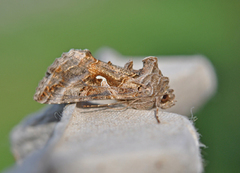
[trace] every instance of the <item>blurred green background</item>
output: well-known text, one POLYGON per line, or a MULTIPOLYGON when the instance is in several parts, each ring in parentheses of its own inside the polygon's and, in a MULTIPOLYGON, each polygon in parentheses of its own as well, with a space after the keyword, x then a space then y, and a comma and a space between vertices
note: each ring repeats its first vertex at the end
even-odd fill
POLYGON ((0 0, 0 7, 0 82, 1 88, 0 92, 1 108, 0 133, 0 171, 13 164, 14 160, 10 152, 9 131, 27 115, 45 106, 33 101, 33 95, 40 79, 42 79, 47 68, 58 56, 72 48, 82 49, 87 48, 93 53, 102 46, 110 46, 125 55, 169 55, 202 54, 207 56, 216 68, 219 84, 217 93, 202 110, 195 114, 198 118, 196 126, 201 134, 201 142, 207 146, 202 152, 205 162, 205 173, 237 172, 240 168, 240 129, 239 124, 240 120, 239 111, 240 84, 239 80, 240 68, 240 1, 215 0, 189 1, 185 0, 179 1, 150 0, 146 1, 123 0, 119 1, 101 0, 81 0, 77 1, 71 0, 66 1, 60 0, 56 1, 42 0, 0 0))

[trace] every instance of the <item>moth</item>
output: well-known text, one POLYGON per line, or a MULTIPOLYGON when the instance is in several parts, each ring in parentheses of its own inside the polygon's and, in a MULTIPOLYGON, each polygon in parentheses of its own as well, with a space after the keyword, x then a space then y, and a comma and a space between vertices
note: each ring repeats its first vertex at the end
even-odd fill
MULTIPOLYGON (((51 66, 49 66, 44 78, 40 82, 37 88, 34 96, 34 100, 40 103, 49 104, 57 104, 70 103, 95 100, 105 100, 112 99, 116 100, 118 104, 123 104, 130 108, 147 110, 148 109, 156 108, 156 112, 158 112, 159 108, 164 109, 172 107, 175 103, 175 96, 173 93, 174 90, 169 88, 169 79, 163 75, 158 67, 158 61, 156 57, 147 57, 142 60, 143 64, 142 68, 138 70, 133 70, 133 61, 129 61, 122 67, 114 65, 109 61, 108 63, 95 59, 89 50, 71 49, 68 53, 63 53, 61 57, 56 59, 51 66)), ((158 123, 160 121, 157 116, 158 123)))

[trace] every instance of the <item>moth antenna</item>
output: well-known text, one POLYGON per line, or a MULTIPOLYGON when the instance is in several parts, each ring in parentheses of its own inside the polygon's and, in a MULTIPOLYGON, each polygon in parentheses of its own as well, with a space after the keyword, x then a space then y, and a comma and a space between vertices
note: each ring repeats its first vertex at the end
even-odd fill
POLYGON ((109 107, 109 109, 117 110, 118 111, 122 111, 127 109, 129 108, 124 105, 124 107, 120 108, 113 107, 109 107))
POLYGON ((135 102, 141 99, 142 98, 137 98, 139 99, 136 99, 129 103, 128 106, 130 106, 135 102))
POLYGON ((117 102, 113 103, 106 104, 92 105, 81 105, 81 107, 86 108, 93 108, 102 107, 106 107, 114 105, 122 104, 122 102, 117 102))

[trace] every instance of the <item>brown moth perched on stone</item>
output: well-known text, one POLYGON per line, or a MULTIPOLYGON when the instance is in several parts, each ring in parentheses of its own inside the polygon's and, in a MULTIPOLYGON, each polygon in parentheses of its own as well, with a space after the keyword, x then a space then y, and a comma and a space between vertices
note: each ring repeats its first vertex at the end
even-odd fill
MULTIPOLYGON (((68 53, 63 53, 61 57, 56 59, 52 65, 48 69, 44 78, 41 80, 34 96, 34 100, 40 103, 51 104, 59 104, 95 100, 101 100, 114 99, 119 103, 135 109, 149 109, 156 108, 157 112, 159 108, 165 109, 169 108, 175 104, 173 89, 169 89, 169 81, 168 77, 164 77, 158 67, 158 61, 156 57, 147 57, 142 60, 143 64, 143 68, 138 70, 133 70, 133 61, 127 62, 123 68, 112 64, 109 60, 108 64, 94 58, 89 50, 77 50, 71 49, 68 53)), ((157 116, 158 123, 160 121, 157 116)))

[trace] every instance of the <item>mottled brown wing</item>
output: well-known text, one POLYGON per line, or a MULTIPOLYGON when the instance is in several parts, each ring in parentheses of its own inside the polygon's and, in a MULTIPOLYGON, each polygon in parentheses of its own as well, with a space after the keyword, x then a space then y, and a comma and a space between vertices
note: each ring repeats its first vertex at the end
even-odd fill
POLYGON ((126 69, 113 65, 110 63, 105 63, 95 59, 88 50, 71 50, 67 53, 64 53, 61 57, 56 59, 53 63, 48 69, 44 78, 40 82, 37 88, 34 96, 34 100, 41 103, 50 104, 58 104, 63 103, 83 101, 97 99, 119 99, 134 97, 137 93, 134 88, 118 87, 125 79, 124 77, 131 77, 137 75, 130 70, 131 69, 126 69), (96 77, 100 75, 107 79, 108 86, 103 86, 101 82, 102 80, 96 77))

